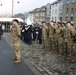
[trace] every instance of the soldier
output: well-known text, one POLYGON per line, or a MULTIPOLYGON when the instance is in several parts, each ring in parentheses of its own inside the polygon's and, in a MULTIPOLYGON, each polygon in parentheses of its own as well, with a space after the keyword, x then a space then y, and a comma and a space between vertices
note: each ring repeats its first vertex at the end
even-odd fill
POLYGON ((64 33, 65 45, 66 49, 65 47, 66 57, 66 59, 69 59, 70 55, 71 57, 72 51, 72 40, 71 36, 74 35, 72 30, 71 29, 71 22, 67 22, 66 25, 66 29, 65 27, 64 33))
POLYGON ((61 27, 64 28, 65 28, 65 23, 62 23, 61 27))
POLYGON ((56 26, 55 26, 53 21, 50 22, 49 31, 49 36, 50 48, 54 54, 55 48, 55 42, 56 44, 55 37, 55 32, 56 26))
POLYGON ((46 26, 46 22, 44 20, 42 23, 42 40, 43 48, 42 49, 46 50, 46 46, 47 38, 48 27, 46 26))
POLYGON ((75 61, 76 63, 76 58, 75 54, 76 56, 76 51, 74 50, 75 48, 74 41, 75 33, 75 29, 72 23, 70 27, 72 34, 71 32, 71 37, 72 41, 71 44, 72 48, 71 52, 72 56, 70 58, 73 56, 74 59, 72 59, 73 64, 75 61))
POLYGON ((54 22, 54 26, 56 26, 56 22, 54 22))
POLYGON ((57 25, 59 26, 56 28, 56 35, 55 33, 56 37, 56 41, 58 45, 56 46, 58 47, 56 53, 58 53, 60 57, 61 55, 62 57, 63 50, 62 46, 63 40, 63 30, 62 25, 59 21, 57 25))
POLYGON ((62 33, 63 37, 62 46, 62 58, 66 57, 65 56, 65 44, 64 37, 65 33, 64 35, 65 25, 65 23, 62 23, 61 28, 62 26, 63 35, 62 33))
POLYGON ((15 55, 15 57, 13 57, 13 61, 14 60, 16 61, 13 63, 17 64, 21 62, 20 57, 20 38, 21 34, 20 30, 19 21, 16 19, 14 19, 13 22, 13 47, 15 55))

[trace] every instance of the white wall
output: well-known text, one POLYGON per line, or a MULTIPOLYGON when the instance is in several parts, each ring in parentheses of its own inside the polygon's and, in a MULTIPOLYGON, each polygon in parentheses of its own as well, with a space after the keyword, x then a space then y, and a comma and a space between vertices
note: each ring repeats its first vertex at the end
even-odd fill
POLYGON ((32 13, 28 13, 28 15, 25 19, 26 24, 27 22, 27 20, 29 17, 32 21, 33 24, 34 20, 33 22, 34 18, 34 15, 32 13))
POLYGON ((50 18, 51 22, 53 17, 53 21, 59 22, 57 21, 59 21, 59 3, 56 4, 52 5, 51 6, 51 20, 50 18), (56 20, 55 18, 56 16, 56 20))

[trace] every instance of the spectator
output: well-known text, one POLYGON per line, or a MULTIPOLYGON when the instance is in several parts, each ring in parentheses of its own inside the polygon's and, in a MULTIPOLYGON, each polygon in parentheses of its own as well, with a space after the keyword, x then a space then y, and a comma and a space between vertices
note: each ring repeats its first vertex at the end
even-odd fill
POLYGON ((1 39, 2 34, 3 36, 3 32, 1 24, 0 25, 0 41, 1 39))
POLYGON ((42 26, 40 26, 38 31, 39 33, 38 37, 39 43, 40 44, 42 44, 42 26))

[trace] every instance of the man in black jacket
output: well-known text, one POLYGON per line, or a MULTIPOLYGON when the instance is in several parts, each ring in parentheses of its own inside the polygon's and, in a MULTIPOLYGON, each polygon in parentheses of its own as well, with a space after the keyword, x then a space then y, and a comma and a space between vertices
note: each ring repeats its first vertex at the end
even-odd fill
POLYGON ((40 26, 38 32, 39 32, 38 36, 39 44, 42 44, 42 26, 40 26))
POLYGON ((32 26, 30 25, 25 25, 22 30, 23 31, 24 41, 26 43, 30 45, 32 44, 32 34, 31 36, 32 32, 32 26))
POLYGON ((1 39, 2 34, 3 36, 3 32, 1 24, 0 25, 0 41, 1 39))

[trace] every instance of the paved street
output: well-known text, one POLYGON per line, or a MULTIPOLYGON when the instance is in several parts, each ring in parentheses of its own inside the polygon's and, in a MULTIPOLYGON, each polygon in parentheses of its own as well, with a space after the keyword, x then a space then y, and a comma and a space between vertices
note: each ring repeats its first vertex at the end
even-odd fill
MULTIPOLYGON (((30 61, 31 64, 43 75, 76 75, 76 63, 69 63, 69 62, 57 57, 57 55, 55 55, 50 52, 46 52, 41 50, 41 45, 36 44, 36 42, 33 42, 33 45, 30 46, 26 44, 21 41, 21 54, 24 58, 24 60, 26 60, 30 61)), ((10 40, 11 40, 11 34, 10 33, 6 34, 8 33, 4 34, 4 37, 7 42, 11 44, 12 44, 10 40)), ((10 60, 12 56, 12 55, 9 56, 10 53, 11 52, 9 48, 8 50, 9 52, 7 53, 8 52, 3 52, 7 54, 7 57, 9 57, 9 63, 10 61, 14 66, 13 61, 12 63, 11 60, 10 60)), ((22 68, 26 68, 25 69, 25 71, 28 67, 21 66, 22 68)), ((6 46, 8 45, 4 44, 4 46, 6 46)), ((33 75, 32 72, 30 75, 33 75)), ((29 75, 30 74, 27 74, 25 75, 29 75)), ((4 47, 2 48, 6 49, 4 47)), ((23 62, 22 66, 24 64, 23 62)), ((1 45, 0 47, 2 47, 1 45)), ((24 70, 24 69, 21 69, 23 70, 24 70)), ((29 72, 31 72, 30 70, 29 72)))
POLYGON ((13 57, 13 51, 10 45, 3 39, 0 41, 0 75, 35 75, 31 70, 23 61, 19 64, 18 65, 14 64, 14 60, 13 62, 11 58, 13 57))

